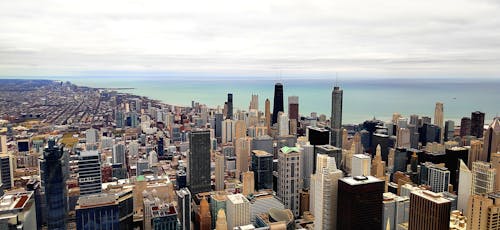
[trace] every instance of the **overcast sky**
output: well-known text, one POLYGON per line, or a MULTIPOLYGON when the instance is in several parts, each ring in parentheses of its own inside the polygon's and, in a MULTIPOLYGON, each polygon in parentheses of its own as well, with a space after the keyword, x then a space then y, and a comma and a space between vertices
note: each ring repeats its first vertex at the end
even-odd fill
POLYGON ((0 0, 0 76, 25 76, 178 75, 251 76, 276 77, 280 72, 284 76, 301 76, 330 77, 338 73, 342 76, 353 77, 473 77, 500 78, 500 0, 306 0, 302 1, 238 0, 167 1, 117 0, 54 1, 50 0, 0 0))

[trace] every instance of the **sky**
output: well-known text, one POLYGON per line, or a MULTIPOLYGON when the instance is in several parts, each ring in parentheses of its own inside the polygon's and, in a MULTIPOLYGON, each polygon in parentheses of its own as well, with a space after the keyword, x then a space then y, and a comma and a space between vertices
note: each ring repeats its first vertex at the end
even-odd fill
POLYGON ((93 0, 79 1, 57 0, 1 0, 0 5, 0 76, 8 77, 23 76, 183 76, 199 75, 204 76, 307 77, 331 77, 338 74, 344 77, 387 77, 410 78, 414 77, 487 78, 500 78, 500 0, 302 0, 254 0, 250 1, 230 0, 175 1, 163 0, 93 0))

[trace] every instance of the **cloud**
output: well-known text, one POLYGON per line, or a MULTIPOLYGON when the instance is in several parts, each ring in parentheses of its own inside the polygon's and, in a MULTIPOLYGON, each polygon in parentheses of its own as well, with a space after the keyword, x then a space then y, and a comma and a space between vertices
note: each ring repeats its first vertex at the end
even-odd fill
POLYGON ((422 1, 400 0, 382 0, 364 1, 360 0, 272 1, 237 1, 231 0, 199 1, 163 1, 157 0, 143 1, 121 0, 102 1, 94 0, 84 1, 42 0, 38 1, 18 0, 0 2, 0 75, 7 76, 82 75, 115 72, 190 73, 275 76, 280 70, 286 75, 317 76, 331 76, 337 72, 347 76, 452 76, 466 77, 470 76, 499 77, 500 50, 500 17, 497 13, 500 7, 495 1, 456 0, 422 1))

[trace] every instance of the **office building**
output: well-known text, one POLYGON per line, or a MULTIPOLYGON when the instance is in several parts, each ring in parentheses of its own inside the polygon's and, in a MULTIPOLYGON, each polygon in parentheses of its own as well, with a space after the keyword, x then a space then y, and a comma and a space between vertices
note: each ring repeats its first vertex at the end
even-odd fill
POLYGON ((14 172, 15 168, 14 163, 14 159, 12 155, 8 153, 4 153, 6 154, 0 154, 0 174, 2 186, 2 189, 7 190, 12 189, 14 186, 14 172))
POLYGON ((260 150, 252 150, 252 171, 254 172, 254 176, 255 190, 259 191, 263 189, 273 189, 273 181, 272 177, 273 167, 273 155, 268 152, 260 150))
POLYGON ((0 197, 0 228, 5 229, 28 230, 37 229, 37 211, 35 207, 35 196, 33 191, 12 191, 8 192, 0 197))
POLYGON ((362 229, 360 226, 369 227, 369 229, 378 230, 382 229, 383 194, 385 185, 385 182, 374 177, 370 176, 357 176, 355 177, 340 178, 338 184, 338 204, 339 210, 337 213, 337 229, 347 230, 362 229))
POLYGON ((211 189, 211 182, 210 155, 211 151, 210 138, 210 131, 206 130, 199 130, 197 131, 192 131, 189 137, 189 143, 188 164, 187 177, 188 181, 188 186, 191 194, 196 194, 202 192, 209 192, 211 189))
POLYGON ((289 96, 288 99, 288 109, 289 119, 291 120, 296 119, 294 120, 299 121, 299 100, 298 96, 289 96))
POLYGON ((87 195, 101 192, 102 186, 101 167, 99 151, 93 150, 91 151, 83 151, 79 153, 78 166, 78 179, 80 190, 80 195, 87 195))
POLYGON ((479 140, 471 140, 470 142, 469 155, 468 164, 469 168, 472 168, 472 163, 478 161, 482 161, 487 162, 487 155, 484 155, 483 148, 483 142, 479 140))
POLYGON ((458 210, 462 212, 466 215, 467 215, 467 206, 470 195, 471 197, 472 189, 472 174, 471 172, 465 163, 461 160, 459 160, 460 161, 459 174, 459 178, 457 200, 457 206, 458 210))
POLYGON ((492 168, 490 163, 480 161, 472 162, 472 194, 476 195, 481 194, 490 193, 494 191, 495 187, 495 178, 497 173, 495 168, 492 168))
POLYGON ((191 226, 191 194, 188 188, 183 188, 177 191, 176 192, 177 198, 178 212, 180 224, 180 230, 188 230, 192 229, 191 226))
POLYGON ((448 191, 448 186, 450 182, 450 172, 447 168, 436 165, 434 165, 430 164, 427 168, 427 182, 433 192, 437 193, 441 192, 448 191))
POLYGON ((431 191, 425 190, 414 190, 410 196, 410 204, 409 219, 408 230, 426 229, 431 230, 449 230, 451 203, 448 199, 443 198, 441 194, 435 193, 431 191))
POLYGON ((196 216, 196 221, 197 229, 202 230, 211 230, 211 216, 209 206, 209 204, 205 197, 204 196, 200 202, 199 209, 196 216))
POLYGON ((396 146, 399 148, 411 148, 411 130, 407 128, 400 128, 397 130, 396 141, 396 146))
POLYGON ((362 154, 354 154, 352 159, 351 161, 352 163, 351 176, 355 177, 356 176, 367 176, 371 175, 371 160, 370 156, 362 154))
POLYGON ((151 196, 148 192, 148 196, 144 198, 143 203, 144 208, 143 209, 143 230, 171 229, 175 229, 174 230, 178 228, 178 221, 176 209, 173 205, 166 202, 160 199, 156 196, 151 196))
POLYGON ((99 135, 98 130, 94 129, 95 128, 90 128, 85 131, 86 139, 86 144, 92 144, 94 145, 98 143, 98 137, 99 135))
POLYGON ((301 167, 302 183, 303 181, 302 188, 305 189, 309 189, 310 185, 311 176, 314 172, 315 165, 314 164, 314 160, 315 156, 314 151, 314 146, 309 144, 310 143, 307 143, 299 146, 302 148, 301 155, 301 161, 300 163, 301 167))
POLYGON ((268 133, 269 136, 271 132, 271 121, 272 123, 271 116, 270 107, 270 103, 269 99, 266 99, 265 102, 265 125, 267 129, 268 133))
MULTIPOLYGON (((218 191, 210 195, 210 209, 212 220, 212 229, 216 228, 216 222, 218 218, 219 212, 217 211, 224 210, 225 214, 227 198, 227 193, 223 191, 218 191)), ((225 220, 225 215, 224 218, 225 220)))
POLYGON ((300 199, 301 184, 300 163, 301 149, 297 147, 289 147, 285 146, 280 149, 278 155, 278 171, 277 192, 277 196, 280 197, 285 207, 291 210, 296 217, 300 215, 299 211, 300 207, 299 205, 300 199))
POLYGON ((326 167, 319 168, 314 177, 314 189, 312 190, 314 199, 314 213, 315 219, 314 230, 335 230, 337 225, 337 214, 338 180, 343 177, 343 172, 337 168, 334 157, 327 157, 327 162, 326 167))
POLYGON ((222 137, 222 131, 223 129, 222 124, 224 120, 223 118, 223 114, 221 113, 216 113, 214 116, 214 127, 213 127, 215 131, 215 137, 218 139, 219 143, 222 137))
POLYGON ((8 150, 7 145, 7 136, 3 135, 0 135, 0 154, 7 154, 8 150))
POLYGON ((385 180, 386 175, 385 174, 385 161, 382 161, 381 152, 381 148, 379 144, 376 149, 376 154, 372 162, 371 171, 371 175, 378 178, 382 180, 385 180))
POLYGON ((113 146, 112 154, 113 160, 113 164, 122 164, 123 167, 126 167, 126 150, 125 145, 122 141, 122 143, 119 143, 113 146))
POLYGON ((249 202, 246 197, 241 194, 235 194, 233 195, 227 195, 226 209, 227 211, 227 225, 228 229, 233 229, 239 226, 250 224, 250 206, 249 202))
POLYGON ((283 85, 280 83, 276 83, 275 85, 274 94, 273 109, 271 125, 274 125, 278 120, 278 116, 279 112, 284 112, 283 92, 283 85))
POLYGON ((335 85, 333 90, 332 93, 332 101, 331 110, 332 108, 331 117, 331 140, 330 144, 339 148, 342 148, 342 138, 341 134, 342 128, 342 108, 343 92, 338 85, 335 85))
POLYGON ((496 192, 494 193, 484 194, 480 194, 472 195, 470 199, 468 204, 467 223, 467 229, 475 230, 479 230, 488 229, 486 230, 494 229, 498 229, 500 225, 500 217, 499 219, 500 211, 500 193, 496 192))
POLYGON ((236 169, 236 175, 239 180, 240 176, 245 172, 249 170, 249 163, 251 148, 252 138, 248 137, 246 137, 242 138, 236 139, 235 147, 236 153, 236 164, 237 162, 236 169))
POLYGON ((259 108, 259 102, 258 95, 256 95, 252 94, 251 96, 251 100, 249 108, 249 110, 257 110, 258 112, 259 108))
POLYGON ((232 120, 233 118, 233 95, 234 94, 230 93, 226 96, 228 97, 227 102, 227 114, 226 119, 228 119, 232 120))
POLYGON ((66 229, 66 223, 67 205, 66 177, 67 173, 63 170, 67 167, 65 160, 65 153, 62 148, 64 147, 56 146, 55 140, 51 139, 48 142, 48 147, 44 149, 43 157, 40 161, 40 172, 42 180, 42 187, 44 187, 46 207, 46 210, 51 210, 47 214, 47 227, 50 229, 66 229))
MULTIPOLYGON (((434 120, 434 124, 440 128, 442 131, 444 127, 443 121, 444 123, 444 114, 443 103, 441 102, 436 102, 435 109, 434 120)), ((444 132, 441 131, 440 136, 440 143, 443 143, 444 136, 444 132)))
POLYGON ((460 130, 460 136, 463 137, 471 135, 471 119, 468 117, 464 117, 461 119, 460 130))
POLYGON ((278 135, 281 136, 286 136, 290 134, 290 121, 287 114, 282 112, 281 111, 278 115, 278 135))
POLYGON ((315 148, 314 153, 315 151, 314 169, 313 170, 315 174, 316 172, 316 167, 317 161, 316 156, 319 154, 325 154, 331 157, 334 157, 336 162, 337 167, 340 168, 343 164, 343 158, 342 149, 331 145, 316 145, 315 148))
POLYGON ((242 180, 243 184, 242 193, 243 195, 247 196, 254 193, 255 189, 254 173, 255 172, 249 171, 242 173, 242 180))
POLYGON ((306 133, 307 138, 311 145, 329 145, 330 143, 330 131, 324 128, 315 127, 311 126, 307 126, 306 133))
POLYGON ((228 230, 228 227, 225 212, 223 209, 219 209, 217 215, 216 227, 215 230, 228 230))
POLYGON ((408 197, 401 197, 389 192, 390 193, 383 193, 383 214, 382 229, 386 230, 391 229, 389 230, 394 230, 398 229, 398 225, 408 222, 409 218, 409 211, 410 201, 408 197))
POLYGON ((491 158, 491 155, 495 153, 500 152, 500 117, 496 117, 485 132, 483 150, 483 156, 486 156, 486 161, 490 162, 491 158))
POLYGON ((448 141, 453 140, 455 131, 454 128, 455 128, 454 125, 455 125, 454 121, 450 120, 448 120, 445 122, 444 133, 444 141, 448 141))
POLYGON ((235 135, 235 121, 227 119, 222 122, 222 137, 221 143, 225 144, 231 142, 233 142, 233 139, 235 135))
POLYGON ((224 190, 225 172, 225 159, 224 155, 220 154, 221 153, 216 153, 215 156, 215 189, 216 191, 220 191, 224 190))
POLYGON ((484 123, 485 113, 478 111, 476 111, 471 113, 470 135, 478 138, 482 138, 483 137, 484 127, 484 123))
MULTIPOLYGON (((496 169, 500 169, 500 151, 496 153, 494 153, 491 155, 491 159, 490 162, 492 166, 492 167, 496 169)), ((500 176, 496 176, 495 179, 495 191, 500 191, 500 176)), ((500 174, 500 172, 496 172, 500 174)))
POLYGON ((247 128, 246 124, 244 120, 238 120, 233 123, 234 125, 234 140, 236 140, 240 138, 246 137, 247 135, 247 128))

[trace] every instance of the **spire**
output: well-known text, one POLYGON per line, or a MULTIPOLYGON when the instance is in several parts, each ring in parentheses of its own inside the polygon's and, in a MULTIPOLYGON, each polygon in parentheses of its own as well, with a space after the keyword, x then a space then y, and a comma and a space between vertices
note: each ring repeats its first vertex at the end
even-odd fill
POLYGON ((227 230, 227 225, 226 216, 224 211, 221 207, 219 210, 217 214, 216 226, 216 230, 227 230))

